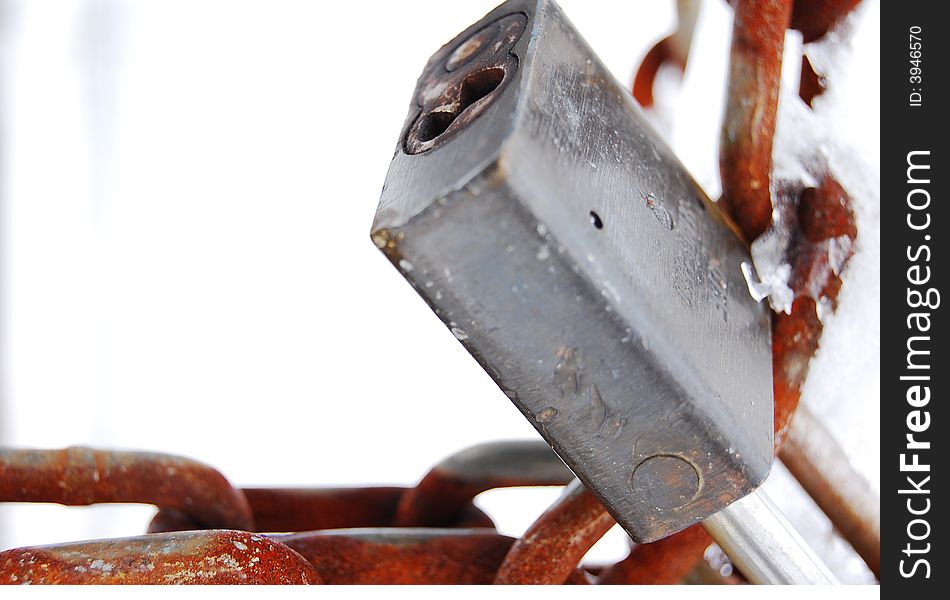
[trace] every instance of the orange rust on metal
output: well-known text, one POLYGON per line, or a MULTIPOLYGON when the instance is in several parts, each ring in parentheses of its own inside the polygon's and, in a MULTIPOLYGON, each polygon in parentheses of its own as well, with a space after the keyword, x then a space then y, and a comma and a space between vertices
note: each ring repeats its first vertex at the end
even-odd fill
POLYGON ((675 54, 671 47, 673 42, 672 35, 661 40, 650 49, 643 59, 636 73, 632 90, 634 97, 643 108, 650 108, 654 105, 653 89, 656 76, 660 68, 665 64, 670 64, 678 68, 681 73, 685 71, 686 61, 675 54))
POLYGON ((275 537, 283 544, 297 551, 313 565, 326 584, 486 584, 491 583, 499 566, 514 540, 490 530, 421 529, 395 528, 391 529, 342 530, 304 533, 275 537))
POLYGON ((570 574, 565 582, 565 585, 590 585, 595 583, 593 574, 582 568, 576 568, 570 574))
POLYGON ((703 557, 705 549, 713 542, 701 525, 695 525, 664 539, 648 544, 641 544, 634 547, 625 559, 607 568, 601 573, 597 583, 605 584, 673 585, 681 582, 685 577, 703 557))
POLYGON ((281 489, 245 488, 243 492, 251 505, 257 527, 261 531, 278 532, 360 527, 381 527, 391 525, 396 506, 405 489, 401 487, 366 487, 368 488, 281 489))
MULTIPOLYGON (((791 25, 792 3, 788 0, 770 0, 763 2, 736 0, 727 110, 722 132, 720 166, 724 190, 719 205, 740 227, 747 240, 755 240, 772 225, 773 204, 770 190, 772 146, 780 81, 785 29, 791 25)), ((822 327, 817 315, 817 301, 829 301, 834 306, 840 286, 839 274, 852 253, 849 245, 840 249, 845 255, 841 263, 830 268, 828 240, 839 236, 857 237, 850 202, 840 185, 826 175, 818 189, 803 192, 799 202, 795 225, 799 234, 787 257, 793 267, 792 287, 795 295, 790 314, 778 313, 773 320, 773 365, 776 447, 780 446, 786 432, 789 419, 797 406, 809 361, 817 350, 822 327)))
POLYGON ((855 240, 857 236, 855 216, 851 207, 852 201, 842 186, 831 175, 825 175, 817 188, 807 188, 801 193, 798 212, 800 226, 805 239, 810 242, 816 243, 842 236, 855 240))
POLYGON ((7 584, 313 584, 321 583, 318 573, 304 558, 289 548, 260 535, 237 531, 213 530, 209 531, 156 534, 128 538, 16 549, 0 552, 0 583, 7 584))
POLYGON ((832 435, 805 405, 801 405, 796 412, 780 453, 781 460, 834 524, 836 528, 865 561, 875 575, 880 577, 880 524, 879 499, 862 475, 856 472, 832 435))
MULTIPOLYGON (((436 527, 445 527, 462 522, 470 522, 472 501, 478 494, 491 489, 532 485, 545 485, 520 479, 469 480, 433 470, 414 488, 408 489, 401 499, 396 512, 395 525, 405 527, 415 526, 436 527), (470 518, 466 520, 466 512, 469 512, 470 518)), ((546 485, 556 485, 560 482, 555 481, 546 485)))
MULTIPOLYGON (((389 527, 393 525, 396 509, 401 497, 413 489, 402 487, 367 487, 363 488, 323 488, 319 489, 271 488, 245 488, 241 490, 247 498, 252 510, 257 532, 288 532, 346 528, 389 527)), ((175 510, 163 509, 156 514, 149 526, 149 532, 182 531, 202 528, 175 510)), ((457 520, 445 525, 449 527, 474 528, 494 527, 493 520, 469 501, 458 508, 457 520)))
POLYGON ((803 55, 799 89, 799 96, 809 107, 813 107, 813 99, 825 92, 825 79, 815 71, 807 55, 803 55))
POLYGON ((175 509, 159 509, 152 519, 149 523, 147 529, 147 533, 157 533, 176 532, 207 529, 196 523, 186 515, 176 510, 175 509))
POLYGON ((654 104, 653 89, 657 73, 664 64, 676 67, 682 75, 686 70, 695 25, 698 18, 700 4, 698 0, 677 0, 677 12, 678 22, 676 31, 672 34, 661 40, 651 48, 642 60, 635 76, 632 92, 635 98, 642 107, 649 108, 654 104))
POLYGON ((775 419, 775 440, 776 450, 780 447, 785 438, 791 417, 797 407, 809 362, 817 350, 822 325, 817 316, 816 303, 812 298, 802 297, 793 302, 791 314, 780 313, 773 316, 773 376, 775 419))
POLYGON ((118 502, 151 504, 177 511, 204 528, 224 528, 252 530, 254 526, 250 506, 242 493, 231 486, 225 477, 211 467, 187 458, 155 453, 101 451, 79 447, 60 450, 0 450, 0 502, 51 502, 74 506, 118 502))
POLYGON ((476 524, 472 501, 478 494, 491 489, 510 487, 567 485, 574 477, 547 445, 539 441, 535 443, 488 443, 464 450, 449 457, 431 469, 415 487, 407 490, 400 499, 394 522, 396 526, 431 527, 444 527, 465 523, 471 526, 476 524))
MULTIPOLYGON (((401 499, 417 488, 393 487, 369 487, 364 488, 292 489, 243 489, 252 507, 259 531, 300 531, 347 528, 388 527, 393 525, 397 508, 401 499)), ((470 497, 468 502, 458 505, 454 520, 443 524, 447 527, 474 528, 493 528, 494 524, 488 516, 473 504, 470 497)))
MULTIPOLYGON (((361 488, 289 489, 259 488, 247 488, 241 489, 250 504, 257 532, 282 532, 355 527, 381 527, 391 525, 396 506, 406 487, 368 487, 361 488)), ((149 531, 179 531, 201 528, 175 511, 161 509, 150 524, 149 531)))
POLYGON ((770 181, 772 149, 780 84, 785 31, 791 20, 792 0, 764 0, 760 2, 736 0, 731 55, 728 100, 722 131, 720 151, 720 168, 724 192, 719 203, 740 227, 747 240, 754 240, 768 228, 771 222, 772 205, 770 197, 770 181))
POLYGON ((803 42, 808 43, 819 39, 841 22, 844 17, 857 7, 861 0, 795 0, 791 21, 791 27, 801 32, 803 36, 803 42))
POLYGON ((585 554, 615 523, 599 500, 576 479, 565 488, 564 492, 554 504, 546 510, 514 545, 499 568, 495 584, 562 584, 568 580, 585 554))
POLYGON ((857 232, 851 199, 839 183, 829 175, 824 175, 818 187, 805 189, 799 195, 794 225, 797 237, 786 251, 786 260, 792 264, 792 275, 789 282, 794 294, 791 314, 779 313, 773 317, 773 378, 774 382, 776 447, 780 447, 786 435, 789 421, 797 406, 810 361, 818 348, 823 325, 818 315, 820 301, 835 310, 842 282, 840 277, 852 255, 857 232))
MULTIPOLYGON (((0 583, 319 583, 332 583, 592 583, 593 574, 576 566, 586 552, 614 523, 598 500, 575 481, 518 542, 492 531, 381 529, 373 531, 320 531, 272 538, 236 531, 190 532, 0 552, 0 583), (307 555, 305 559, 275 539, 307 555)), ((151 529, 234 527, 274 531, 399 525, 491 526, 491 520, 471 503, 476 494, 495 487, 546 484, 535 477, 467 477, 436 467, 414 488, 376 488, 336 490, 235 490, 217 471, 188 459, 143 453, 109 453, 83 449, 58 451, 0 451, 0 501, 47 501, 81 505, 99 502, 146 502, 161 507, 151 529)), ((719 206, 736 221, 748 241, 760 236, 772 223, 771 158, 785 27, 800 29, 806 42, 822 37, 858 4, 858 0, 737 0, 727 112, 723 127, 721 160, 724 194, 719 206)), ((785 257, 794 267, 790 284, 795 294, 791 315, 777 314, 773 322, 776 447, 785 440, 807 370, 822 333, 818 302, 834 305, 857 232, 850 199, 835 179, 825 175, 818 187, 798 193, 793 225, 796 236, 785 257), (834 241, 837 255, 832 262, 829 242, 834 241)), ((427 152, 477 117, 517 69, 517 58, 508 51, 523 32, 523 20, 517 14, 478 30, 457 46, 444 48, 425 76, 419 115, 406 132, 406 151, 427 152)), ((854 512, 855 500, 806 453, 814 444, 795 440, 806 432, 793 429, 781 457, 876 573, 879 569, 879 536, 873 539, 873 525, 854 512)), ((659 542, 636 546, 625 560, 600 571, 597 583, 677 583, 698 563, 710 541, 704 530, 697 525, 659 542)), ((633 92, 645 107, 652 103, 652 81, 663 60, 684 68, 687 56, 674 47, 675 34, 654 46, 638 73, 633 92)), ((820 79, 803 59, 801 95, 808 103, 819 92, 820 79)), ((383 234, 373 241, 395 253, 397 241, 383 234)))

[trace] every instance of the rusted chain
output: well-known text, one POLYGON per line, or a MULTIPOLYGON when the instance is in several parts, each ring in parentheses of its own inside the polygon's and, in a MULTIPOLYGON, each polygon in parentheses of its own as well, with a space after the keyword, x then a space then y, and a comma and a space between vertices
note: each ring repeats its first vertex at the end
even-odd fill
POLYGON ((634 546, 627 558, 605 569, 598 579, 598 584, 672 585, 680 582, 694 567, 712 541, 701 525, 695 525, 660 541, 634 546))
MULTIPOLYGON (((785 30, 791 23, 791 2, 787 0, 756 1, 736 0, 727 109, 722 132, 720 165, 724 193, 718 204, 738 225, 748 240, 755 240, 771 226, 774 208, 771 187, 772 144, 780 82, 785 30)), ((850 257, 851 245, 840 249, 846 254, 834 269, 828 269, 828 240, 845 234, 852 242, 857 235, 850 207, 851 201, 833 178, 826 175, 818 188, 802 191, 791 223, 776 224, 794 228, 796 242, 789 246, 785 258, 793 264, 793 280, 789 283, 795 293, 790 314, 776 314, 773 323, 773 377, 775 392, 776 446, 780 445, 787 429, 787 424, 797 405, 808 364, 817 349, 822 327, 817 314, 819 302, 836 300, 840 282, 838 275, 850 257)), ((830 27, 835 21, 823 22, 830 27)))
POLYGON ((0 502, 50 502, 76 506, 98 503, 145 503, 176 511, 204 528, 224 528, 253 530, 254 526, 250 506, 242 493, 236 489, 217 471, 197 461, 170 455, 140 452, 109 452, 77 447, 60 450, 22 450, 0 449, 0 502))
POLYGON ((545 442, 540 441, 494 442, 478 445, 459 452, 438 464, 412 489, 401 498, 394 521, 397 526, 442 527, 459 521, 462 513, 476 495, 489 489, 522 486, 565 485, 573 479, 573 475, 545 442))
POLYGON ((392 528, 388 529, 351 529, 302 533, 275 537, 281 543, 295 550, 312 564, 326 584, 485 584, 491 583, 500 564, 514 540, 490 530, 392 528))
POLYGON ((810 107, 812 107, 814 99, 824 93, 826 86, 825 78, 816 72, 808 57, 803 54, 799 88, 799 97, 810 107))
POLYGON ((676 31, 658 42, 650 49, 643 59, 636 73, 632 89, 634 97, 643 108, 651 108, 654 103, 653 90, 656 76, 662 66, 667 65, 677 68, 681 73, 685 72, 694 30, 699 13, 700 4, 698 0, 677 0, 677 10, 678 22, 676 31))
POLYGON ((258 530, 268 532, 282 532, 361 527, 381 527, 391 525, 398 501, 405 491, 403 487, 368 487, 363 488, 295 489, 263 489, 247 488, 243 490, 251 506, 258 530))
MULTIPOLYGON (((795 295, 790 314, 776 313, 773 322, 773 380, 776 408, 776 443, 779 447, 787 432, 789 422, 798 404, 810 361, 817 351, 823 327, 818 310, 835 310, 842 282, 840 277, 853 254, 857 232, 851 199, 839 183, 831 175, 825 175, 817 187, 805 189, 798 193, 797 204, 781 226, 792 227, 794 237, 785 251, 785 260, 793 267, 789 285, 795 295)), ((777 202, 795 202, 793 190, 777 202)))
POLYGON ((288 547, 260 535, 237 531, 213 530, 209 531, 156 534, 126 538, 17 549, 0 552, 0 584, 298 584, 313 584, 322 583, 318 573, 303 557, 288 547))
MULTIPOLYGON (((794 294, 789 313, 775 313, 773 320, 773 377, 775 408, 775 445, 780 450, 790 434, 796 441, 781 454, 803 486, 877 574, 879 569, 879 525, 875 534, 874 509, 863 510, 862 497, 837 495, 824 477, 828 472, 825 458, 811 451, 807 445, 817 441, 800 420, 798 433, 789 433, 809 365, 818 348, 823 328, 819 311, 835 311, 842 282, 840 276, 850 260, 858 234, 850 196, 830 173, 811 173, 820 182, 816 188, 795 188, 797 182, 772 182, 770 178, 772 148, 784 33, 776 27, 787 19, 784 3, 737 1, 727 115, 723 128, 721 168, 724 192, 720 205, 740 226, 748 240, 755 240, 770 227, 784 228, 792 232, 782 258, 793 269, 788 284, 794 294), (759 72, 761 80, 755 83, 749 74, 759 72)), ((824 36, 858 4, 859 0, 834 0, 827 2, 796 0, 789 26, 801 30, 806 43, 824 36)), ((808 58, 803 56, 800 95, 808 105, 824 88, 824 80, 814 71, 808 58)), ((841 484, 847 490, 864 480, 851 470, 837 470, 838 476, 845 472, 850 480, 841 484)))
POLYGON ((856 472, 833 437, 805 405, 801 405, 795 413, 791 427, 780 454, 782 461, 803 487, 834 524, 836 528, 865 561, 875 575, 880 577, 880 524, 879 499, 872 491, 863 476, 856 472))
POLYGON ((495 584, 561 584, 568 580, 585 554, 615 523, 599 500, 576 479, 565 488, 560 497, 526 532, 512 547, 499 569, 495 580, 495 584))
MULTIPOLYGON (((344 528, 393 527, 397 507, 401 498, 414 488, 398 487, 366 487, 361 488, 284 489, 274 488, 247 488, 241 489, 251 506, 256 532, 285 532, 344 528)), ((156 514, 149 526, 148 532, 184 531, 203 528, 175 510, 163 509, 156 514)), ((457 521, 445 525, 451 527, 476 528, 494 527, 492 520, 472 503, 468 502, 460 507, 457 521)))
POLYGON ((861 0, 795 0, 791 20, 791 27, 801 32, 803 36, 803 42, 807 43, 818 40, 834 28, 851 12, 859 5, 861 0))
POLYGON ((724 193, 719 204, 737 223, 749 241, 755 239, 767 229, 771 222, 772 206, 769 189, 772 161, 772 150, 781 77, 781 70, 785 33, 791 21, 792 0, 736 0, 730 66, 728 98, 720 145, 720 168, 724 193))
MULTIPOLYGON (((491 530, 437 529, 393 529, 320 531, 269 538, 249 533, 213 531, 180 533, 0 552, 0 581, 117 583, 300 583, 324 581, 334 583, 591 583, 592 574, 576 566, 586 552, 614 523, 598 500, 577 482, 516 542, 491 530), (298 549, 314 564, 308 571, 305 560, 290 547, 298 549), (154 559, 161 542, 161 564, 154 559)), ((50 501, 76 505, 100 502, 147 502, 161 507, 151 529, 230 527, 260 529, 284 531, 346 527, 383 527, 391 524, 451 527, 492 522, 471 503, 476 495, 492 487, 565 484, 572 476, 547 446, 540 443, 533 446, 486 445, 457 454, 434 468, 415 488, 387 488, 308 490, 234 490, 218 472, 187 459, 136 453, 100 453, 82 448, 59 451, 0 451, 0 501, 50 501)), ((800 28, 806 42, 823 36, 857 4, 857 0, 770 0, 759 2, 737 0, 728 105, 723 131, 721 168, 725 193, 720 205, 737 222, 748 240, 754 240, 772 224, 771 157, 785 27, 800 28)), ((833 308, 857 233, 847 194, 831 176, 819 173, 817 188, 800 190, 786 184, 780 199, 792 208, 794 237, 785 257, 794 269, 789 283, 795 294, 790 315, 777 314, 773 324, 777 446, 783 441, 822 329, 817 309, 826 304, 833 308)), ((710 540, 701 528, 693 527, 659 542, 636 546, 625 561, 601 570, 598 583, 676 583, 700 560, 710 540)), ((682 45, 683 5, 696 5, 689 0, 680 3, 680 30, 654 47, 638 74, 639 96, 652 91, 653 77, 663 60, 685 67, 690 44, 682 45)), ((822 505, 821 494, 836 502, 827 473, 798 472, 798 477, 838 526, 850 518, 822 505)), ((795 429, 782 458, 795 463, 795 429)), ((858 549, 861 534, 845 534, 858 549)), ((802 456, 804 467, 814 467, 814 457, 802 456)), ((802 87, 803 98, 819 93, 802 87)))

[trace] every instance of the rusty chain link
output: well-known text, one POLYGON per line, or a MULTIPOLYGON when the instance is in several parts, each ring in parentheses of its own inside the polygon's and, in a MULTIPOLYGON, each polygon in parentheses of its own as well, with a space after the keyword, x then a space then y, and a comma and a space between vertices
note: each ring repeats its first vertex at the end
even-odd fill
MULTIPOLYGON (((152 504, 160 508, 144 536, 0 551, 0 583, 419 583, 533 583, 668 584, 680 582, 700 563, 712 540, 698 525, 656 543, 635 546, 622 562, 597 569, 578 566, 586 551, 615 524, 602 505, 571 474, 544 443, 488 443, 459 453, 435 466, 415 487, 296 489, 234 488, 218 471, 190 459, 160 454, 98 451, 85 448, 58 450, 0 450, 0 502, 54 502, 71 506, 120 501, 152 504), (493 521, 472 502, 479 493, 500 487, 567 485, 563 494, 518 540, 497 533, 493 521)), ((784 257, 792 266, 793 303, 789 314, 776 313, 772 322, 776 449, 806 488, 877 575, 879 564, 879 528, 861 507, 860 493, 837 492, 806 451, 808 435, 789 433, 807 371, 822 333, 818 302, 836 303, 843 269, 852 252, 850 244, 841 264, 829 269, 827 241, 844 236, 853 242, 858 235, 850 197, 829 172, 811 173, 819 184, 813 188, 784 181, 778 198, 773 198, 772 152, 785 32, 789 27, 801 31, 806 42, 821 38, 855 8, 860 0, 736 0, 727 111, 722 130, 720 166, 724 192, 719 205, 750 243, 770 229, 776 208, 790 221, 795 236, 784 257)), ((653 105, 653 79, 664 62, 685 70, 697 9, 696 1, 679 2, 680 30, 657 44, 643 60, 632 91, 643 106, 653 105)), ((822 78, 803 57, 801 96, 807 104, 823 91, 822 78)))

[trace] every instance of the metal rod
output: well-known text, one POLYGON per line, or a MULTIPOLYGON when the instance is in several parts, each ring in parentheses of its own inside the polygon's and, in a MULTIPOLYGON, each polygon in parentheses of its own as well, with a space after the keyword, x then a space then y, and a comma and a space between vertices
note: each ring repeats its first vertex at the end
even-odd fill
POLYGON ((767 496, 760 489, 732 504, 703 522, 705 528, 750 582, 760 584, 838 584, 838 580, 815 554, 767 496))
POLYGON ((855 469, 832 435, 804 404, 800 404, 793 418, 788 434, 779 454, 782 461, 803 487, 830 519, 835 527, 862 557, 876 576, 880 575, 880 499, 862 474, 855 469))
POLYGON ((498 569, 494 584, 561 584, 568 580, 585 554, 616 522, 597 497, 578 480, 574 478, 554 504, 546 510, 513 546, 498 569))

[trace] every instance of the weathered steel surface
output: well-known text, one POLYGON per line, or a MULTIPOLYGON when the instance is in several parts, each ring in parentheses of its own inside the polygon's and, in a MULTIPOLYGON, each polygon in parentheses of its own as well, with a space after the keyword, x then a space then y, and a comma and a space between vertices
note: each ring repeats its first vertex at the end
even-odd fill
POLYGON ((477 529, 467 530, 396 528, 392 529, 354 529, 304 533, 274 537, 283 544, 295 550, 313 564, 326 584, 487 584, 492 582, 499 565, 514 540, 489 529, 477 529))
MULTIPOLYGON (((285 532, 343 528, 389 527, 395 524, 397 506, 406 495, 415 495, 417 488, 397 487, 362 487, 350 488, 297 489, 293 488, 241 488, 252 509, 256 532, 285 532)), ((492 519, 470 501, 476 494, 467 497, 449 497, 440 502, 430 497, 435 511, 452 514, 452 518, 443 520, 442 526, 468 528, 493 527, 492 519)), ((183 531, 204 528, 184 515, 172 509, 161 509, 149 524, 149 532, 183 531)), ((429 487, 429 492, 437 494, 442 487, 429 487)))
POLYGON ((263 536, 240 531, 213 530, 209 531, 154 534, 137 537, 17 549, 0 552, 0 584, 312 584, 321 583, 320 577, 311 565, 294 551, 263 536))
MULTIPOLYGON (((552 2, 511 0, 486 16, 484 24, 517 12, 527 16, 526 32, 511 49, 519 65, 506 86, 481 107, 481 116, 459 130, 441 146, 423 154, 407 155, 401 141, 391 166, 371 235, 375 242, 571 468, 637 541, 653 541, 693 524, 756 487, 768 473, 772 455, 768 313, 749 296, 739 265, 749 259, 746 250, 668 149, 644 121, 633 100, 611 76, 552 2)), ((481 27, 480 22, 431 59, 436 63, 481 27)), ((407 129, 419 116, 415 108, 407 119, 407 129)))
POLYGON ((253 530, 254 526, 250 507, 242 493, 231 486, 225 477, 211 467, 187 458, 155 453, 102 451, 79 447, 60 450, 22 450, 0 449, 0 502, 50 502, 73 506, 115 502, 151 504, 174 511, 203 528, 223 528, 253 530))

